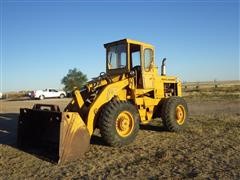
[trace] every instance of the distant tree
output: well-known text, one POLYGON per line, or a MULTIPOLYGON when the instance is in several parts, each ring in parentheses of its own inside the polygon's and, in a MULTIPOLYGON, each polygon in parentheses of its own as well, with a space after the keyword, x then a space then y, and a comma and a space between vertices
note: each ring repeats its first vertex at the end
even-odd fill
POLYGON ((63 77, 63 80, 62 78, 61 83, 65 86, 64 89, 66 91, 71 91, 76 87, 80 89, 87 81, 88 80, 86 75, 81 72, 81 71, 76 69, 76 68, 69 70, 67 75, 63 77))

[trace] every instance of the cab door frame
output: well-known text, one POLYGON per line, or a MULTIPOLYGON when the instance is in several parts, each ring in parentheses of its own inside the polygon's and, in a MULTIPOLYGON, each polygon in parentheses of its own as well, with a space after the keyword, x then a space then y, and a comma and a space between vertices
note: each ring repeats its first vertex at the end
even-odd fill
POLYGON ((154 51, 153 47, 149 46, 141 46, 141 68, 142 72, 143 88, 146 89, 153 89, 154 87, 154 63, 154 51), (147 51, 151 52, 150 53, 150 57, 147 56, 147 51))

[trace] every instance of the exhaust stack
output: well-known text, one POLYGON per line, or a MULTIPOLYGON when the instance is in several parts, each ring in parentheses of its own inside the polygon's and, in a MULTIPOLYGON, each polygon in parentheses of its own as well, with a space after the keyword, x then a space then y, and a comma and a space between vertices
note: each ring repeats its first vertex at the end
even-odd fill
POLYGON ((165 65, 166 58, 163 58, 161 68, 161 74, 162 76, 166 76, 166 63, 165 65))

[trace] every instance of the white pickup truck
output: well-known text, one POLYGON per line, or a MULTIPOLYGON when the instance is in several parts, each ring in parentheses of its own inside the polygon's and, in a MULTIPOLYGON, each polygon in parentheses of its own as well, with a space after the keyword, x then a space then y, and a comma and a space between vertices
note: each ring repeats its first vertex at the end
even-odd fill
POLYGON ((30 95, 30 97, 34 99, 38 99, 42 100, 46 98, 62 98, 66 97, 66 93, 65 91, 61 91, 54 89, 52 89, 48 88, 50 89, 40 90, 32 91, 30 95))

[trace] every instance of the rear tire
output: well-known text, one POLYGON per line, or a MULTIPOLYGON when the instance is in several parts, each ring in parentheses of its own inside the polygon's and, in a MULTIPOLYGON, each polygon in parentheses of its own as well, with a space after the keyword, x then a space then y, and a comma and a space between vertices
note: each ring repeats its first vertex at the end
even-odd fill
POLYGON ((178 132, 184 129, 188 120, 188 110, 186 101, 183 98, 179 97, 171 97, 167 99, 166 99, 163 104, 162 107, 161 116, 163 123, 167 130, 171 131, 172 132, 178 132))
POLYGON ((39 98, 41 100, 45 99, 44 95, 40 95, 39 98))
POLYGON ((119 147, 130 143, 135 140, 136 137, 139 129, 139 121, 140 119, 139 114, 135 106, 130 103, 126 101, 118 101, 114 100, 105 105, 106 106, 102 109, 99 121, 99 127, 101 135, 106 143, 111 146, 119 147))
POLYGON ((59 98, 61 99, 65 97, 65 95, 64 94, 60 94, 59 98))

